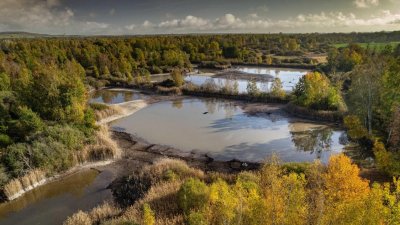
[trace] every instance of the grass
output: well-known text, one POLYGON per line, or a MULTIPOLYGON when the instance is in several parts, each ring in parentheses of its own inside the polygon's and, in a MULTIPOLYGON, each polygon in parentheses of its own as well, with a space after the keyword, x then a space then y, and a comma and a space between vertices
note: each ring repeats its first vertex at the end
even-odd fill
MULTIPOLYGON (((359 45, 364 48, 367 48, 369 46, 370 49, 376 49, 378 51, 382 51, 387 45, 391 45, 393 47, 391 48, 396 48, 400 43, 400 42, 380 42, 378 43, 372 42, 370 43, 356 43, 359 45)), ((341 48, 346 47, 350 44, 346 43, 341 43, 337 44, 335 44, 333 45, 337 48, 341 48)))

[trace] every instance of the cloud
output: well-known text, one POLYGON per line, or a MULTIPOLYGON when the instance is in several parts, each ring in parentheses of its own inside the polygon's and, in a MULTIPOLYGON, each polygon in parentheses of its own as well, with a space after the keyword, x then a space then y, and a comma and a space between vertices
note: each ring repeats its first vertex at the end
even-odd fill
POLYGON ((109 15, 113 16, 114 14, 115 16, 116 11, 113 7, 109 12, 109 15))
MULTIPOLYGON (((265 19, 251 14, 245 18, 241 18, 229 13, 214 19, 206 19, 199 17, 189 15, 181 19, 173 19, 162 21, 158 23, 153 23, 146 21, 139 27, 145 31, 152 30, 157 33, 170 32, 182 33, 189 32, 257 32, 265 33, 266 32, 277 32, 285 30, 322 31, 329 29, 333 30, 345 28, 347 30, 356 28, 362 30, 367 30, 373 27, 378 27, 382 28, 388 26, 393 26, 400 23, 400 12, 396 13, 386 10, 378 13, 367 18, 358 18, 354 13, 332 12, 322 12, 314 14, 300 14, 295 17, 279 20, 265 19)), ((129 25, 124 28, 128 31, 138 27, 129 25)))
POLYGON ((379 4, 379 0, 356 0, 353 2, 356 7, 359 8, 368 8, 372 6, 378 6, 379 4))
POLYGON ((142 25, 143 28, 153 28, 154 26, 154 24, 147 20, 145 21, 144 22, 142 25))
POLYGON ((110 25, 106 23, 102 23, 90 21, 88 21, 86 22, 87 28, 92 29, 105 29, 109 27, 110 25))
POLYGON ((138 25, 132 24, 131 24, 126 26, 125 25, 125 29, 132 31, 133 30, 138 27, 136 26, 138 25))
POLYGON ((57 0, 0 0, 0 24, 3 29, 19 29, 23 30, 28 29, 32 30, 34 29, 38 31, 43 30, 48 30, 45 28, 56 27, 64 27, 69 25, 74 16, 74 12, 68 8, 60 8, 60 2, 57 0))
POLYGON ((257 13, 253 13, 248 15, 250 16, 248 17, 255 19, 259 18, 258 14, 257 13))

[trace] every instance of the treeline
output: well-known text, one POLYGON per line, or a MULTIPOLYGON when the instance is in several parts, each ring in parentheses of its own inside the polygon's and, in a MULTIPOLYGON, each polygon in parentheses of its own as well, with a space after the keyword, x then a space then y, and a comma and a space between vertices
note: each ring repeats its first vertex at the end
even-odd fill
MULTIPOLYGON (((86 145, 95 142, 93 137, 95 125, 94 112, 87 105, 88 92, 85 83, 85 71, 81 65, 73 59, 66 59, 62 60, 50 54, 43 53, 42 58, 38 56, 34 49, 29 49, 22 50, 22 46, 20 50, 6 51, 0 51, 0 188, 14 178, 23 176, 36 169, 42 170, 49 174, 64 171, 79 162, 78 154, 86 145)), ((51 46, 42 46, 48 48, 51 46)))
POLYGON ((352 43, 349 47, 338 49, 332 49, 329 55, 327 64, 321 70, 326 72, 332 84, 339 88, 346 103, 349 115, 344 120, 345 125, 348 129, 349 136, 360 143, 364 150, 364 155, 369 156, 375 155, 376 159, 376 163, 379 168, 391 175, 400 175, 400 155, 398 151, 400 148, 400 91, 399 87, 400 83, 400 45, 394 48, 389 45, 384 48, 382 52, 374 49, 364 48, 352 43))

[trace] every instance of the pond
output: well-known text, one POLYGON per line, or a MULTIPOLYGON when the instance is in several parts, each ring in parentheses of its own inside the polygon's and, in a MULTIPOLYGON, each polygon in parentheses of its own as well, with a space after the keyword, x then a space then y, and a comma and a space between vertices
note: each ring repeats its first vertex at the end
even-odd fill
POLYGON ((111 191, 105 188, 113 181, 114 176, 111 172, 105 171, 101 173, 94 170, 84 170, 55 181, 36 188, 13 201, 0 204, 0 225, 48 225, 61 224, 65 221, 67 217, 73 214, 79 210, 89 210, 107 200, 111 200, 112 196, 111 191))
POLYGON ((189 98, 184 100, 160 102, 143 109, 130 116, 118 120, 111 123, 112 128, 130 133, 151 143, 164 145, 179 149, 183 151, 205 153, 216 159, 225 161, 233 159, 252 162, 259 162, 276 152, 282 160, 288 162, 297 162, 312 161, 316 159, 326 162, 330 155, 340 153, 344 147, 345 133, 341 130, 336 129, 327 125, 303 121, 288 117, 281 109, 274 110, 269 114, 252 115, 245 112, 238 102, 213 99, 189 98))
MULTIPOLYGON (((288 92, 292 91, 295 86, 304 75, 308 72, 307 70, 295 69, 271 68, 256 67, 252 67, 239 66, 231 69, 234 71, 238 71, 247 74, 252 75, 256 74, 261 76, 270 75, 274 77, 278 77, 282 82, 282 88, 288 92)), ((208 82, 213 82, 219 87, 223 87, 227 81, 233 79, 219 78, 214 78, 210 76, 205 76, 201 74, 191 74, 185 77, 185 81, 190 82, 196 85, 202 85, 208 82)), ((271 87, 272 82, 268 82, 256 81, 258 89, 262 92, 269 92, 271 87)), ((237 79, 239 93, 246 93, 247 85, 249 81, 244 79, 237 79)))
POLYGON ((90 103, 97 103, 116 104, 146 98, 146 96, 138 91, 131 90, 125 89, 105 89, 94 92, 90 101, 90 103))

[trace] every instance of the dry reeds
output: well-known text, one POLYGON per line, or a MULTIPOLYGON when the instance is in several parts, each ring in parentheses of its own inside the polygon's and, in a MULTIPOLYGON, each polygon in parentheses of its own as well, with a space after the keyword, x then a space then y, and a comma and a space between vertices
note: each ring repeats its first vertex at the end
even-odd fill
POLYGON ((104 109, 99 110, 95 110, 95 112, 96 120, 99 121, 112 116, 121 115, 125 114, 125 110, 121 107, 117 105, 111 105, 113 106, 108 106, 104 109))
POLYGON ((88 145, 82 150, 78 159, 79 162, 82 163, 89 161, 94 161, 112 159, 121 157, 121 150, 118 146, 116 142, 110 137, 110 133, 107 125, 102 125, 96 133, 94 143, 88 145))
POLYGON ((11 200, 14 196, 19 194, 19 193, 23 192, 23 186, 20 180, 18 179, 14 179, 12 180, 4 186, 4 192, 8 199, 11 200))
POLYGON ((204 179, 205 175, 204 172, 198 169, 192 168, 187 165, 185 161, 175 159, 165 158, 156 162, 154 165, 144 168, 143 173, 148 174, 146 175, 150 176, 154 184, 162 179, 164 179, 168 172, 174 173, 177 177, 179 180, 183 180, 187 178, 194 177, 201 179, 204 179))
POLYGON ((99 222, 115 217, 121 213, 121 209, 108 202, 105 203, 92 209, 89 215, 92 220, 92 221, 99 222))
POLYGON ((89 212, 86 212, 80 211, 74 214, 67 219, 63 224, 66 225, 84 225, 99 224, 104 221, 112 219, 117 216, 121 214, 121 209, 108 202, 105 202, 105 203, 96 207, 89 212))
POLYGON ((178 87, 169 87, 157 86, 157 93, 167 95, 181 95, 182 93, 182 89, 178 87))
POLYGON ((165 224, 175 225, 176 224, 183 224, 183 218, 180 214, 177 198, 177 194, 181 186, 182 182, 180 181, 173 181, 171 182, 159 183, 153 186, 144 197, 126 210, 121 217, 115 220, 110 224, 120 224, 124 222, 131 221, 139 222, 140 225, 143 220, 142 209, 143 204, 147 203, 156 214, 156 224, 164 225, 165 224))
POLYGON ((8 199, 10 200, 14 199, 25 192, 26 191, 28 191, 41 184, 45 181, 46 177, 46 173, 40 170, 33 170, 31 171, 25 175, 19 178, 14 179, 4 186, 4 192, 8 199))
POLYGON ((64 225, 93 225, 92 220, 88 214, 82 211, 78 211, 80 212, 76 213, 67 219, 63 224, 64 225))

